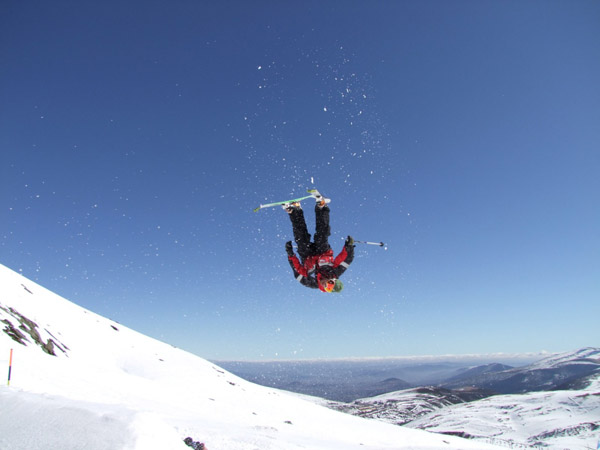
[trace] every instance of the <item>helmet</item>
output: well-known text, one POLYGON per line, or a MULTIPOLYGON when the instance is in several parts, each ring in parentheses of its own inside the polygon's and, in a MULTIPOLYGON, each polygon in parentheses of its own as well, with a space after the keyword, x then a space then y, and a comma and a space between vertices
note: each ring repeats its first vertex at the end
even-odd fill
POLYGON ((334 289, 333 287, 333 292, 338 293, 342 291, 343 289, 343 283, 338 279, 339 280, 335 280, 334 289))

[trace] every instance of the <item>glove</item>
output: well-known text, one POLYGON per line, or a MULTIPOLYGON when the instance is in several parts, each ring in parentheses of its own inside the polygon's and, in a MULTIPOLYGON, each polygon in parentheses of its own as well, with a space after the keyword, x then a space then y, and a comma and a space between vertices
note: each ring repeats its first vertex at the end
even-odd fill
POLYGON ((291 241, 287 241, 285 245, 286 251, 289 257, 294 255, 293 246, 292 248, 292 243, 291 241))
POLYGON ((345 246, 348 247, 352 246, 353 247, 355 246, 354 241, 354 239, 349 235, 346 240, 345 242, 345 246))

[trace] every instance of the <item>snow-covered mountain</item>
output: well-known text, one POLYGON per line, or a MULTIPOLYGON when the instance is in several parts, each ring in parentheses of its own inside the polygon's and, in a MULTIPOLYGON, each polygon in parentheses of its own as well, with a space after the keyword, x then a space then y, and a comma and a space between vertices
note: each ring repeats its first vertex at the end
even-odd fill
POLYGON ((406 426, 472 438, 484 438, 486 442, 508 443, 559 449, 595 449, 600 440, 600 373, 590 377, 590 383, 585 389, 573 391, 569 390, 494 396, 481 400, 445 408, 422 417, 406 426))
POLYGON ((430 413, 448 406, 472 401, 487 397, 490 393, 477 389, 453 390, 430 386, 428 387, 421 387, 388 393, 368 398, 356 400, 350 403, 332 402, 324 403, 329 407, 333 409, 362 417, 379 420, 398 425, 406 424, 430 413))
POLYGON ((592 374, 600 372, 600 348, 585 348, 572 352, 568 352, 557 355, 550 356, 528 366, 499 371, 492 371, 474 374, 447 381, 442 384, 444 387, 453 389, 470 386, 476 386, 480 388, 487 389, 503 394, 509 394, 556 389, 562 385, 592 374))
POLYGON ((490 364, 482 365, 474 367, 468 368, 463 368, 457 371, 457 373, 451 376, 444 380, 444 384, 457 383, 461 382, 463 380, 469 380, 483 375, 487 375, 512 369, 514 367, 506 365, 497 363, 492 363, 490 364))
POLYGON ((285 392, 252 384, 201 358, 143 335, 82 308, 66 300, 0 265, 0 364, 8 370, 10 350, 13 349, 10 386, 0 387, 0 448, 4 450, 57 449, 115 450, 120 449, 150 450, 189 449, 183 438, 191 437, 190 445, 204 443, 208 450, 329 449, 472 449, 495 448, 464 439, 394 426, 333 411, 285 392))
MULTIPOLYGON (((375 397, 358 400, 349 404, 328 403, 329 407, 356 415, 415 428, 470 438, 518 448, 534 446, 565 449, 595 449, 600 437, 600 374, 597 357, 600 349, 586 348, 577 351, 555 355, 518 370, 523 382, 527 382, 527 372, 533 380, 531 385, 540 386, 540 380, 545 380, 545 386, 554 388, 556 383, 566 390, 520 394, 490 396, 490 392, 474 387, 451 390, 439 387, 419 388, 389 393, 375 397), (576 378, 572 373, 585 373, 576 378), (548 383, 552 378, 549 373, 554 374, 553 383, 548 383), (565 385, 565 379, 571 380, 565 385)), ((475 372, 486 372, 478 368, 475 372)))

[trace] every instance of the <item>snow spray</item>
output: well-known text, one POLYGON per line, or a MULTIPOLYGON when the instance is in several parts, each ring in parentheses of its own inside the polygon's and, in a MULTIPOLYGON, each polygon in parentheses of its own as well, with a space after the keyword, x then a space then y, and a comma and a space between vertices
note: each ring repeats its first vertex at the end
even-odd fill
POLYGON ((8 379, 7 386, 10 386, 11 374, 12 368, 13 350, 11 347, 10 352, 9 362, 8 379))

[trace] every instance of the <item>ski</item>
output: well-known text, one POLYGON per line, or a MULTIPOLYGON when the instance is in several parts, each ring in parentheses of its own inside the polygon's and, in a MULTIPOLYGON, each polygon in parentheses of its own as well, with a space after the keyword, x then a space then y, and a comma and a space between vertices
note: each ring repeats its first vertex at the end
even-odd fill
POLYGON ((262 204, 257 207, 253 209, 253 212, 257 212, 262 209, 275 206, 283 205, 285 204, 299 202, 306 199, 310 198, 314 198, 318 201, 325 200, 326 204, 330 202, 330 199, 323 197, 318 190, 314 189, 310 189, 306 191, 311 195, 309 195, 293 199, 275 202, 264 204, 262 204))
POLYGON ((274 202, 266 204, 262 204, 257 207, 252 211, 257 212, 261 209, 285 204, 290 203, 298 202, 313 197, 312 195, 308 195, 303 197, 292 199, 282 201, 274 202))

